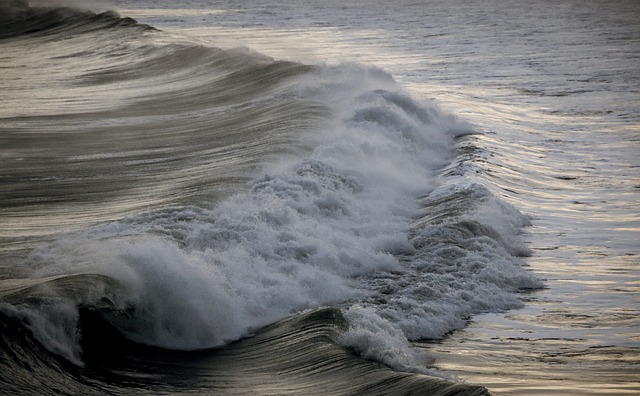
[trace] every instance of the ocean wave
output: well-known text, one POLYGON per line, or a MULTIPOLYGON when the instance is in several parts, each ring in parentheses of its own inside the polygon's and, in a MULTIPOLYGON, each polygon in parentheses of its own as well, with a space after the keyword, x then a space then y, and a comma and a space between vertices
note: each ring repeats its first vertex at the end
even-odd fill
MULTIPOLYGON (((1 311, 25 324, 44 347, 81 366, 87 364, 82 315, 94 310, 128 342, 167 350, 194 351, 229 345, 289 316, 327 305, 341 309, 348 325, 338 343, 401 371, 425 372, 424 361, 411 350, 410 340, 441 337, 465 324, 474 314, 517 307, 520 291, 541 286, 516 256, 527 254, 515 235, 528 223, 526 217, 478 184, 449 169, 455 161, 455 140, 474 132, 473 127, 439 110, 434 104, 413 99, 388 74, 377 68, 351 64, 307 66, 291 62, 280 62, 245 49, 225 50, 141 30, 131 42, 103 32, 114 27, 139 25, 111 14, 76 13, 70 21, 66 9, 26 10, 19 2, 12 17, 17 21, 39 12, 32 29, 10 34, 13 38, 38 31, 59 34, 56 23, 90 35, 99 30, 107 45, 77 37, 54 54, 55 66, 33 63, 53 70, 50 88, 64 99, 47 101, 43 109, 9 107, 19 113, 2 116, 3 138, 15 145, 3 159, 8 192, 1 196, 4 209, 19 221, 5 225, 7 231, 19 229, 32 248, 20 264, 30 276, 0 285, 1 311), (60 66, 77 66, 70 72, 60 66)), ((39 55, 53 43, 35 40, 28 44, 39 55)), ((5 44, 12 51, 20 51, 17 45, 5 44)))
POLYGON ((347 325, 344 317, 339 310, 329 308, 311 311, 280 321, 262 329, 249 338, 243 339, 223 349, 184 353, 156 349, 130 343, 122 339, 97 312, 85 309, 81 313, 87 364, 83 367, 74 366, 43 348, 14 320, 0 313, 0 343, 4 346, 0 351, 0 383, 7 394, 35 393, 40 394, 170 394, 183 392, 233 394, 269 394, 302 393, 344 395, 362 394, 373 395, 400 394, 460 395, 477 396, 489 394, 485 388, 448 381, 428 375, 397 372, 376 362, 360 358, 340 345, 339 341, 347 325))
POLYGON ((65 7, 54 4, 46 3, 31 5, 28 0, 8 0, 0 4, 0 40, 25 35, 78 34, 105 29, 131 27, 147 30, 154 29, 147 25, 138 24, 133 18, 121 17, 113 11, 97 12, 79 9, 75 7, 65 7))

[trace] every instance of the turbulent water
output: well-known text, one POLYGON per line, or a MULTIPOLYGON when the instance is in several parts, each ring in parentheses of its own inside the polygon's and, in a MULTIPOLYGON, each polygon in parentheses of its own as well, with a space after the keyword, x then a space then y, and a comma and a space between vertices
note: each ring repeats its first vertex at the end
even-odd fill
POLYGON ((632 1, 599 3, 527 1, 328 2, 302 4, 285 0, 261 3, 191 1, 31 2, 17 0, 0 3, 0 358, 0 391, 4 394, 427 394, 431 395, 534 394, 621 394, 638 392, 640 347, 639 295, 640 101, 640 6, 632 1))

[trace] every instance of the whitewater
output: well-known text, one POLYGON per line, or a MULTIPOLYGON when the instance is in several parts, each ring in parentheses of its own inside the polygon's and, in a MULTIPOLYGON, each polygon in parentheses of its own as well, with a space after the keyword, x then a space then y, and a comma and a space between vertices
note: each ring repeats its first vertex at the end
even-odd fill
POLYGON ((640 7, 630 0, 601 4, 495 1, 479 4, 438 1, 385 3, 349 1, 300 4, 286 0, 263 3, 188 1, 7 2, 0 6, 0 319, 2 330, 0 390, 8 394, 497 394, 630 394, 640 391, 637 374, 639 353, 638 284, 640 97, 637 62, 640 57, 640 7))

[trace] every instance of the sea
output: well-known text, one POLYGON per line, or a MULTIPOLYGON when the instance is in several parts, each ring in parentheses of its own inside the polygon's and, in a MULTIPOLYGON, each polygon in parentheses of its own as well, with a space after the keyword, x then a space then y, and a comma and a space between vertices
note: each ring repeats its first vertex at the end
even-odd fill
POLYGON ((640 395, 640 3, 636 0, 309 0, 86 0, 1 0, 0 5, 0 395, 640 395))

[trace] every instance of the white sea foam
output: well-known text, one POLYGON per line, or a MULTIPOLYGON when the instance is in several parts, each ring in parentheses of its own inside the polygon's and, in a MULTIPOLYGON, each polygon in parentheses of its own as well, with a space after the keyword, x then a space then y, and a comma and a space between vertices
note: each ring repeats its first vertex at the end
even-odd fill
POLYGON ((445 377, 442 373, 427 369, 426 365, 431 362, 430 357, 414 348, 400 329, 389 321, 379 316, 374 308, 357 305, 353 305, 345 311, 345 316, 350 324, 341 341, 343 345, 355 349, 365 358, 381 362, 397 370, 409 372, 417 372, 430 375, 445 377))
MULTIPOLYGON (((379 70, 349 65, 320 68, 301 82, 297 95, 311 95, 329 107, 336 117, 324 128, 301 138, 314 149, 304 158, 292 158, 273 167, 254 181, 247 191, 231 196, 212 209, 188 208, 162 213, 151 213, 98 227, 38 249, 29 258, 41 276, 72 273, 98 273, 118 280, 127 290, 110 297, 116 312, 107 319, 134 341, 175 349, 199 349, 220 345, 248 334, 253 329, 304 309, 328 305, 354 306, 346 311, 353 325, 344 338, 345 344, 397 368, 419 370, 421 360, 412 351, 406 338, 437 337, 459 326, 472 312, 504 308, 516 298, 495 297, 497 291, 507 295, 519 286, 495 289, 493 281, 470 280, 479 264, 493 275, 496 258, 508 261, 509 253, 490 251, 495 243, 486 235, 476 235, 477 239, 486 238, 489 250, 482 246, 457 246, 468 256, 458 270, 443 274, 436 259, 445 260, 447 256, 424 247, 418 240, 438 228, 416 227, 412 222, 419 210, 419 197, 431 195, 438 184, 435 171, 449 161, 452 137, 469 131, 469 126, 441 113, 433 105, 417 103, 397 87, 389 76, 379 70)), ((55 322, 44 324, 34 322, 32 327, 46 345, 77 360, 78 352, 72 345, 65 349, 59 345, 74 342, 74 334, 64 337, 48 330, 55 322)), ((73 303, 91 304, 97 297, 86 297, 73 303)), ((506 269, 502 275, 508 284, 512 269, 506 269)), ((65 323, 78 319, 71 314, 65 323)))

